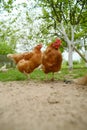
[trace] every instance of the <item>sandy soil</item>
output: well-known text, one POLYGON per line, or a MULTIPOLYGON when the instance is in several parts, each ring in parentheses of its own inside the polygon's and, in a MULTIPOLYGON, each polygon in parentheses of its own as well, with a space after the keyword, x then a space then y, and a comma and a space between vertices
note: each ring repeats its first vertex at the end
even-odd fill
POLYGON ((0 130, 87 130, 87 86, 83 86, 74 84, 75 83, 70 84, 66 84, 63 82, 57 81, 51 82, 53 81, 34 81, 30 80, 32 81, 22 81, 4 82, 0 82, 0 130))

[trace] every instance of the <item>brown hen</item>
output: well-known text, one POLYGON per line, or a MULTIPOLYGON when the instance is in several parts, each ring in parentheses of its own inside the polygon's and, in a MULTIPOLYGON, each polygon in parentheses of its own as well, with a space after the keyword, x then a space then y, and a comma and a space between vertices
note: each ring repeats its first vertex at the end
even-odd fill
POLYGON ((59 49, 59 48, 61 44, 61 43, 60 39, 56 39, 55 42, 51 43, 44 52, 42 58, 42 70, 45 71, 43 72, 47 74, 51 72, 53 73, 52 80, 54 80, 54 72, 58 72, 61 68, 62 60, 62 55, 59 49))
MULTIPOLYGON (((28 57, 24 58, 18 62, 17 67, 19 71, 27 75, 34 71, 34 69, 36 69, 41 63, 42 52, 41 51, 42 45, 40 44, 38 45, 37 45, 31 53, 32 54, 29 58, 28 60, 28 57)), ((26 56, 27 56, 27 55, 26 54, 26 56)))

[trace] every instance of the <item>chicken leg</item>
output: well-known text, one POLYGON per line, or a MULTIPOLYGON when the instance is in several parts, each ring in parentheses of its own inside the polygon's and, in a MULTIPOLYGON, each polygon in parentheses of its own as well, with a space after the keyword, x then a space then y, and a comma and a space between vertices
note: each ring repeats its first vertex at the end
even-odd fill
POLYGON ((52 72, 52 76, 51 81, 54 81, 54 72, 52 72))

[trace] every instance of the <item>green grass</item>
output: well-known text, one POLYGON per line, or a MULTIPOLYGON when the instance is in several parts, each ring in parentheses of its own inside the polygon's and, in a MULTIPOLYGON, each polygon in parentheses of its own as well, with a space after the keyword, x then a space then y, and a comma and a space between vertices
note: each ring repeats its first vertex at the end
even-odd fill
MULTIPOLYGON (((80 68, 85 68, 85 62, 83 61, 78 62, 80 61, 73 61, 73 65, 74 69, 77 68, 77 69, 80 68)), ((62 65, 63 68, 68 68, 68 62, 66 61, 64 61, 62 65)))
MULTIPOLYGON (((74 69, 71 71, 68 70, 68 66, 64 64, 63 64, 60 72, 56 72, 55 75, 55 79, 58 80, 62 80, 67 79, 71 78, 69 79, 73 78, 77 78, 82 76, 86 74, 87 74, 87 69, 83 64, 79 65, 74 65, 74 69)), ((16 68, 11 68, 6 72, 0 72, 0 81, 14 81, 27 80, 27 77, 23 74, 19 72, 16 68)), ((42 70, 37 69, 30 74, 30 78, 34 80, 45 80, 45 78, 46 76, 42 70)), ((47 77, 49 78, 47 79, 51 79, 52 74, 50 72, 47 77)))
POLYGON ((0 81, 8 81, 21 80, 25 80, 26 78, 23 74, 18 71, 18 70, 14 68, 12 69, 8 69, 8 71, 6 72, 0 72, 0 81))

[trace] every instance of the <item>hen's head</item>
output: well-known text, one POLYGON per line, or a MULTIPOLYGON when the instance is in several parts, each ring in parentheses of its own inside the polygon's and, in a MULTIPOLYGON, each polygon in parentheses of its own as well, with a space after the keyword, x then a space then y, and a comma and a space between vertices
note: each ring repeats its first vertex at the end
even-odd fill
POLYGON ((54 42, 50 45, 56 49, 58 49, 59 48, 61 44, 61 40, 57 38, 55 41, 56 42, 54 42))
POLYGON ((39 49, 39 51, 42 47, 42 44, 38 44, 35 48, 35 49, 39 49))

